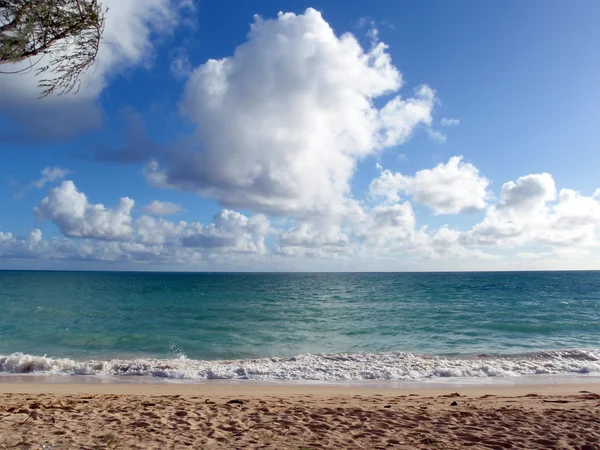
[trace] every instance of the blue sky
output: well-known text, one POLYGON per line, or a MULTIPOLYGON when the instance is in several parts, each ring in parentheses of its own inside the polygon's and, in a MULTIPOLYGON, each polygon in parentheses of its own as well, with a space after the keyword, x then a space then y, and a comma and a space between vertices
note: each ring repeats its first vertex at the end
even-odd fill
POLYGON ((365 2, 303 1, 219 2, 212 0, 104 0, 109 9, 103 45, 96 65, 84 75, 79 93, 39 100, 35 75, 0 75, 0 149, 6 160, 0 168, 0 268, 34 268, 128 270, 458 270, 567 269, 599 268, 600 186, 597 175, 600 106, 599 7, 598 2, 442 1, 365 2))

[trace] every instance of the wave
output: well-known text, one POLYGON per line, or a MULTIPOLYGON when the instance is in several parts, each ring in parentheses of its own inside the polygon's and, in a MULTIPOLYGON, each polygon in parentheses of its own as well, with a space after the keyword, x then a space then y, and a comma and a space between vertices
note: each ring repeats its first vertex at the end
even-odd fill
POLYGON ((351 354, 313 355, 309 354, 288 358, 271 358, 224 361, 209 361, 188 359, 184 356, 174 359, 154 359, 150 358, 98 360, 79 361, 66 358, 55 358, 18 353, 0 357, 0 374, 79 375, 156 377, 180 380, 204 380, 219 379, 223 380, 308 381, 348 381, 371 380, 394 381, 424 381, 439 378, 466 377, 473 378, 498 377, 513 377, 542 374, 550 375, 561 374, 600 374, 600 349, 590 350, 574 350, 539 352, 516 355, 478 355, 449 357, 397 352, 374 354, 361 353, 351 354))

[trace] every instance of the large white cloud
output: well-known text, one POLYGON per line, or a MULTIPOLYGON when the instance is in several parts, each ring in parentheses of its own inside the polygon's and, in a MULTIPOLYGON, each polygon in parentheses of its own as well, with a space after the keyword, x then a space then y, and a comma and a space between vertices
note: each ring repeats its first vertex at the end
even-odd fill
POLYGON ((463 212, 470 212, 484 209, 490 195, 487 189, 490 182, 484 176, 480 175, 479 170, 472 164, 463 162, 461 156, 454 156, 445 164, 441 163, 432 169, 427 169, 419 171, 412 177, 386 170, 382 171, 380 176, 370 184, 370 194, 376 198, 384 197, 391 202, 396 202, 400 200, 400 193, 412 196, 413 201, 419 203, 427 205, 437 214, 457 214, 463 212))
MULTIPOLYGON (((95 105, 94 101, 107 84, 110 78, 136 66, 148 66, 154 55, 152 40, 153 34, 171 32, 178 22, 181 7, 186 5, 179 0, 103 0, 102 5, 107 8, 105 28, 96 64, 83 75, 79 92, 69 94, 38 99, 41 92, 38 86, 39 78, 35 76, 35 70, 15 75, 1 75, 0 92, 0 117, 5 116, 24 133, 7 133, 6 138, 37 139, 52 138, 64 138, 77 131, 81 131, 98 125, 101 119, 101 113, 95 105)), ((18 71, 31 65, 35 60, 3 65, 2 71, 18 71)), ((48 61, 48 55, 35 67, 41 67, 48 61)))
POLYGON ((108 208, 101 204, 90 204, 85 194, 78 191, 73 181, 68 180, 62 182, 59 186, 50 190, 47 197, 43 199, 35 209, 36 215, 42 220, 50 220, 55 223, 64 235, 72 237, 91 238, 111 240, 125 240, 131 237, 133 231, 131 225, 131 211, 134 205, 134 201, 127 197, 120 199, 115 208, 108 208))
POLYGON ((197 124, 196 142, 186 150, 173 151, 161 161, 150 164, 146 169, 147 178, 153 185, 191 191, 216 198, 226 207, 243 207, 267 213, 303 216, 340 213, 353 206, 350 200, 350 181, 360 159, 381 149, 404 143, 420 124, 430 125, 435 101, 435 92, 425 85, 417 88, 412 98, 402 98, 397 94, 403 83, 401 75, 392 62, 382 42, 365 51, 351 34, 337 36, 318 11, 309 8, 304 14, 281 14, 272 21, 256 17, 247 41, 236 49, 234 55, 220 60, 210 60, 193 71, 189 78, 181 105, 182 111, 197 124), (394 95, 380 110, 375 106, 374 100, 385 95, 394 95))

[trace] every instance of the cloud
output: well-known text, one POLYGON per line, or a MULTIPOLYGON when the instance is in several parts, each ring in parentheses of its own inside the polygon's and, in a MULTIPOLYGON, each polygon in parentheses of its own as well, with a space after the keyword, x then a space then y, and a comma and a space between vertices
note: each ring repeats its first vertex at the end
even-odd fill
POLYGON ((189 59, 189 55, 186 49, 182 47, 171 50, 171 55, 170 74, 177 80, 182 80, 188 78, 192 71, 192 67, 189 59))
POLYGON ((448 127, 458 126, 460 124, 460 120, 459 119, 451 118, 441 118, 440 122, 441 126, 448 127))
POLYGON ((170 250, 190 248, 199 251, 207 250, 211 252, 215 251, 229 253, 253 253, 257 254, 265 252, 264 240, 266 235, 271 233, 269 221, 264 216, 258 215, 250 218, 240 213, 229 210, 223 210, 214 216, 212 222, 207 225, 195 222, 189 223, 182 221, 175 223, 164 219, 147 216, 142 216, 133 222, 134 236, 131 240, 139 244, 157 246, 167 246, 170 250))
POLYGON ((45 167, 41 172, 41 177, 34 181, 27 187, 18 192, 16 195, 17 198, 23 197, 29 190, 36 189, 41 189, 48 184, 64 179, 67 176, 73 173, 73 172, 67 169, 64 169, 58 166, 53 167, 45 167))
POLYGON ((131 223, 132 219, 130 214, 135 202, 127 197, 121 199, 114 208, 107 208, 101 204, 90 204, 85 194, 78 191, 74 183, 68 180, 61 183, 59 187, 51 189, 47 197, 43 199, 35 209, 35 213, 40 220, 50 220, 59 228, 64 235, 72 237, 112 240, 126 240, 132 236, 131 223))
POLYGON ((410 239, 413 235, 415 231, 416 219, 412 205, 408 202, 389 205, 381 205, 374 208, 369 213, 361 234, 365 239, 367 246, 376 246, 381 247, 390 245, 390 241, 398 240, 405 241, 410 239))
POLYGON ((256 17, 247 41, 238 47, 232 56, 218 60, 210 60, 195 69, 189 77, 180 109, 197 125, 195 141, 186 148, 177 149, 150 163, 144 170, 149 182, 155 186, 189 191, 217 199, 225 208, 244 208, 269 214, 305 217, 317 214, 344 214, 355 207, 350 194, 350 181, 360 159, 407 141, 419 126, 431 124, 436 93, 428 86, 420 86, 409 99, 401 97, 402 75, 392 63, 385 44, 379 43, 365 51, 351 34, 337 36, 318 11, 309 8, 303 15, 283 13, 271 21, 256 17), (393 97, 378 110, 374 100, 389 95, 393 97))
POLYGON ((46 243, 41 240, 42 232, 38 229, 33 229, 26 237, 22 238, 15 237, 10 233, 6 233, 0 232, 0 257, 4 258, 27 259, 32 258, 37 259, 41 250, 46 246, 46 243))
POLYGON ((429 138, 434 141, 440 143, 445 143, 447 140, 447 136, 441 132, 437 130, 431 129, 433 128, 428 128, 427 131, 429 138))
POLYGON ((164 216, 173 215, 178 213, 184 211, 180 206, 170 202, 164 202, 156 200, 149 204, 144 207, 144 212, 151 215, 160 216, 164 216))
POLYGON ((363 16, 365 17, 360 17, 358 21, 356 22, 356 26, 359 28, 364 28, 366 27, 370 29, 374 27, 375 27, 375 22, 372 18, 368 16, 363 16))
POLYGON ((554 181, 551 175, 547 173, 530 175, 519 178, 516 183, 511 181, 506 183, 502 186, 498 208, 507 211, 514 211, 520 214, 532 215, 542 212, 545 208, 546 202, 555 200, 556 196, 556 189, 554 181))
MULTIPOLYGON (((64 139, 76 133, 95 128, 101 123, 102 116, 95 100, 112 78, 136 67, 149 65, 154 55, 152 39, 156 33, 170 33, 180 19, 180 3, 175 0, 103 0, 102 4, 108 9, 102 42, 96 64, 82 76, 80 92, 59 96, 51 96, 40 100, 39 78, 35 76, 35 70, 17 75, 2 75, 0 86, 0 117, 6 117, 12 125, 7 133, 3 133, 3 140, 42 141, 49 139, 64 139)), ((11 71, 27 68, 33 61, 26 61, 15 64, 5 64, 2 70, 11 71)), ((38 65, 43 66, 49 57, 47 55, 38 65)))
POLYGON ((505 247, 513 247, 528 244, 539 244, 554 247, 568 247, 597 246, 600 226, 600 204, 595 196, 587 197, 576 191, 569 189, 561 189, 558 196, 554 180, 549 173, 526 175, 515 182, 509 181, 502 186, 499 202, 495 205, 488 208, 484 220, 466 233, 464 240, 467 245, 475 245, 505 247))
POLYGON ((273 225, 267 216, 260 214, 249 216, 230 209, 220 210, 209 223, 173 221, 147 215, 132 217, 134 201, 125 196, 112 208, 93 203, 68 180, 53 188, 34 210, 39 220, 51 220, 65 237, 44 239, 36 227, 27 236, 19 237, 0 231, 0 256, 4 265, 27 260, 104 262, 131 269, 127 264, 165 264, 188 269, 233 268, 278 270, 282 269, 375 270, 453 269, 574 268, 576 263, 597 267, 597 256, 600 249, 600 199, 596 192, 590 197, 571 189, 557 189, 552 176, 546 173, 527 175, 503 184, 497 198, 488 196, 486 183, 474 166, 462 162, 461 157, 454 157, 448 162, 410 177, 385 171, 371 185, 372 195, 383 198, 382 202, 371 204, 356 203, 353 210, 343 217, 315 216, 298 219, 277 219, 273 225), (478 179, 486 202, 496 202, 485 207, 485 216, 477 225, 464 230, 448 225, 432 228, 419 224, 411 201, 420 201, 444 210, 462 211, 464 206, 476 204, 472 201, 454 202, 459 196, 439 197, 435 184, 445 185, 450 191, 463 192, 454 185, 462 178, 469 180, 478 179), (409 190, 413 200, 401 199, 399 194, 409 190), (517 250, 507 255, 506 248, 517 250))
POLYGON ((46 184, 61 180, 67 176, 73 173, 73 172, 67 169, 64 169, 58 166, 53 167, 47 167, 42 170, 41 173, 42 176, 37 180, 32 183, 30 187, 39 189, 43 188, 46 184))
POLYGON ((431 208, 435 214, 456 214, 481 210, 485 208, 487 200, 490 196, 488 190, 489 180, 480 174, 478 169, 473 165, 462 161, 462 156, 454 156, 445 164, 441 163, 432 169, 419 170, 413 177, 385 170, 370 184, 370 195, 375 198, 384 198, 389 202, 396 202, 400 200, 400 193, 411 196, 414 202, 424 204, 431 208))
POLYGON ((299 247, 313 249, 317 248, 326 251, 337 251, 349 245, 349 239, 348 235, 342 232, 338 226, 319 226, 309 223, 302 223, 279 234, 279 251, 287 252, 289 254, 289 247, 299 247))
POLYGON ((143 244, 160 245, 169 244, 167 245, 177 244, 188 228, 188 224, 184 221, 176 223, 160 218, 156 218, 144 215, 136 220, 134 224, 137 240, 143 244))
POLYGON ((230 252, 243 253, 266 253, 266 248, 264 242, 264 236, 257 235, 257 231, 261 229, 262 224, 256 222, 240 213, 229 210, 223 210, 215 216, 212 223, 206 227, 194 226, 181 241, 184 247, 199 247, 207 249, 225 249, 230 252))
MULTIPOLYGON (((210 224, 173 222, 144 215, 133 221, 131 214, 135 201, 126 197, 121 199, 114 208, 108 208, 101 204, 91 204, 84 193, 80 192, 72 181, 68 180, 53 188, 34 210, 39 220, 51 220, 65 237, 78 239, 54 239, 42 242, 40 231, 26 239, 16 239, 9 233, 0 233, 0 258, 31 258, 72 260, 83 259, 92 261, 118 261, 122 260, 139 261, 185 262, 200 261, 223 254, 266 254, 265 239, 272 231, 268 218, 260 214, 250 217, 231 210, 223 210, 216 214, 210 224)), ((158 209, 164 212, 175 205, 159 202, 158 209)), ((151 210, 158 206, 153 201, 151 210)))

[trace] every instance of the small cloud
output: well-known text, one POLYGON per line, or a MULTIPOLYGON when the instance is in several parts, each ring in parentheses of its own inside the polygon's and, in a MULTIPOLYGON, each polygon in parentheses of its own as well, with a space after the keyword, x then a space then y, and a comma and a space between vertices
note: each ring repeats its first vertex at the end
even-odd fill
POLYGON ((58 166, 53 167, 45 167, 41 172, 41 177, 33 182, 27 187, 17 193, 15 197, 19 198, 23 197, 27 191, 34 189, 41 189, 48 184, 51 183, 62 180, 67 176, 73 173, 71 170, 65 169, 58 166))
POLYGON ((378 26, 382 26, 394 30, 396 29, 395 25, 387 20, 376 21, 372 19, 372 18, 368 16, 363 17, 359 18, 355 25, 359 28, 363 28, 367 27, 371 28, 375 28, 378 26))
POLYGON ((438 143, 445 143, 447 140, 447 138, 442 132, 429 128, 428 127, 427 131, 429 138, 434 141, 438 143))
POLYGON ((408 161, 408 157, 407 155, 402 153, 398 153, 397 158, 397 160, 401 162, 405 162, 408 161))
POLYGON ((191 13, 195 13, 197 9, 194 0, 181 0, 179 4, 180 9, 182 10, 186 10, 191 13))
POLYGON ((440 122, 441 126, 448 127, 456 126, 460 124, 460 120, 459 119, 451 118, 442 118, 440 122))
POLYGON ((379 43, 379 31, 377 27, 377 23, 374 20, 367 16, 360 18, 357 22, 357 28, 368 28, 366 35, 374 46, 379 43))
POLYGON ((382 25, 389 28, 390 29, 395 30, 396 28, 394 24, 386 20, 383 20, 379 23, 382 25))
POLYGON ((181 47, 175 49, 171 52, 171 56, 170 73, 176 80, 182 80, 188 78, 192 71, 192 67, 189 59, 189 55, 186 49, 181 47))
POLYGON ((370 28, 368 32, 367 31, 367 36, 371 41, 373 44, 377 44, 379 41, 379 32, 377 28, 370 28))
POLYGON ((160 216, 164 216, 173 215, 185 211, 180 206, 170 202, 162 202, 156 200, 144 207, 144 212, 151 215, 160 216))
POLYGON ((373 27, 375 26, 375 22, 368 16, 364 16, 364 17, 359 18, 357 22, 357 27, 360 28, 369 27, 373 27))
POLYGON ((72 173, 72 171, 57 166, 55 167, 48 167, 44 168, 41 172, 41 177, 30 185, 30 188, 36 188, 41 189, 47 184, 64 179, 66 176, 72 173))

